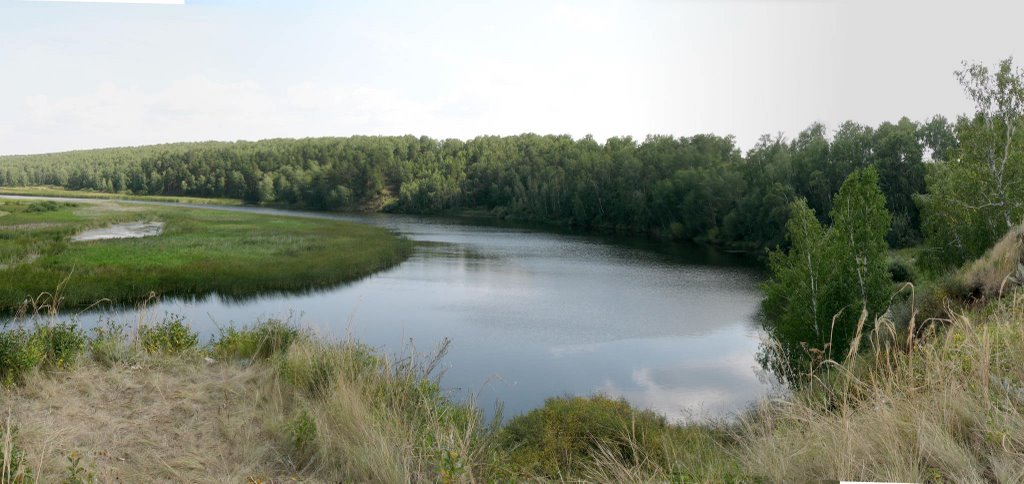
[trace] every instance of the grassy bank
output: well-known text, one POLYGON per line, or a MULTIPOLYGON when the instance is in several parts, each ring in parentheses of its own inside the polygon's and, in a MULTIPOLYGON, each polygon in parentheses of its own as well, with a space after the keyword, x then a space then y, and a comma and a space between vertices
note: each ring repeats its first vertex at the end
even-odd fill
POLYGON ((444 392, 433 370, 445 350, 386 357, 354 341, 324 343, 316 336, 272 320, 249 329, 227 330, 209 345, 198 346, 194 334, 178 320, 166 320, 134 327, 112 326, 88 336, 73 326, 60 323, 0 332, 0 361, 21 363, 5 367, 6 386, 0 390, 0 464, 4 464, 3 482, 54 481, 74 475, 100 480, 203 482, 245 481, 378 482, 464 482, 572 478, 603 480, 652 475, 668 464, 682 476, 724 477, 720 469, 735 472, 735 464, 719 447, 711 430, 669 426, 662 418, 612 399, 554 399, 543 409, 513 420, 505 428, 485 419, 473 404, 452 402, 444 392), (669 454, 685 447, 686 454, 669 454))
POLYGON ((767 400, 730 422, 673 425, 656 415, 606 397, 550 399, 544 406, 501 425, 485 420, 477 407, 449 400, 433 370, 445 350, 387 357, 353 341, 331 342, 273 320, 251 328, 225 331, 209 345, 198 345, 194 333, 175 319, 129 327, 108 327, 87 337, 73 326, 57 324, 3 331, 0 352, 8 384, 0 393, 0 444, 8 482, 54 481, 76 474, 101 480, 262 481, 461 482, 543 480, 614 482, 809 482, 824 478, 913 482, 1020 482, 1024 469, 1024 296, 1002 300, 953 318, 908 349, 885 329, 864 335, 860 356, 821 375, 816 383, 781 400, 767 400))
MULTIPOLYGON (((127 304, 146 298, 153 290, 158 295, 204 295, 212 292, 240 298, 271 291, 294 291, 324 287, 359 278, 402 261, 411 252, 411 243, 380 229, 352 223, 171 207, 128 206, 111 202, 67 203, 0 200, 0 309, 10 312, 23 305, 28 298, 58 289, 63 307, 82 307, 101 300, 127 304), (159 221, 166 225, 162 234, 156 237, 71 243, 71 236, 83 230, 120 222, 159 221)), ((45 297, 35 304, 51 303, 53 298, 45 297)))
POLYGON ((783 397, 765 400, 730 421, 672 424, 655 414, 603 396, 551 399, 542 407, 502 424, 486 420, 473 403, 452 401, 434 370, 445 348, 425 354, 384 355, 354 341, 333 342, 277 321, 228 331, 203 346, 182 320, 105 327, 87 336, 72 325, 40 318, 35 326, 5 328, 0 335, 0 455, 3 480, 23 482, 84 478, 100 480, 218 482, 224 481, 401 482, 579 481, 610 482, 805 482, 832 479, 913 482, 1020 482, 1024 477, 1024 291, 1017 264, 1024 259, 1024 238, 1015 230, 984 257, 954 273, 929 278, 905 310, 891 312, 854 339, 852 357, 841 363, 828 362, 800 388, 783 397), (944 310, 924 318, 922 311, 940 307, 944 310))
POLYGON ((6 186, 0 188, 0 195, 36 196, 41 197, 74 198, 105 200, 121 200, 142 201, 214 205, 239 206, 243 204, 241 200, 225 198, 215 198, 172 196, 132 195, 134 194, 100 192, 87 190, 72 190, 54 186, 42 186, 20 187, 6 186))

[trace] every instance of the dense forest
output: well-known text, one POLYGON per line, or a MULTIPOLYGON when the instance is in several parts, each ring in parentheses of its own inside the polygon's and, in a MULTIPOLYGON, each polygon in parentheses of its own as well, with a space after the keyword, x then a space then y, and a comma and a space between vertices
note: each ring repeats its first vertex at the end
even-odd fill
POLYGON ((408 213, 436 213, 469 210, 486 211, 496 216, 579 227, 650 233, 665 237, 711 243, 738 249, 757 250, 782 244, 792 201, 802 198, 826 221, 833 195, 851 171, 874 165, 894 221, 888 239, 893 246, 906 246, 921 240, 921 217, 912 197, 925 191, 926 159, 943 160, 958 146, 953 124, 938 116, 922 123, 905 119, 871 128, 848 121, 831 134, 822 124, 814 124, 789 141, 781 135, 763 137, 744 157, 731 136, 699 135, 689 137, 651 136, 641 141, 624 136, 601 143, 590 137, 523 135, 505 137, 485 136, 466 141, 407 136, 262 140, 257 142, 206 142, 92 150, 50 154, 0 157, 0 186, 54 185, 68 188, 139 194, 238 198, 250 202, 323 210, 378 210, 408 213))

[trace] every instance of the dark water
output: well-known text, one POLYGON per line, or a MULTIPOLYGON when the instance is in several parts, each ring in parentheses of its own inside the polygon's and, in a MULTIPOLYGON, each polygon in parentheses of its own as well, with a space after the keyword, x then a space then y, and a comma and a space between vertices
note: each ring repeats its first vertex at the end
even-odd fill
MULTIPOLYGON (((421 243, 409 260, 392 269, 341 287, 302 295, 267 295, 236 303, 214 296, 193 301, 173 300, 150 306, 151 318, 172 312, 184 316, 207 337, 219 327, 275 317, 291 318, 329 337, 353 336, 388 353, 410 353, 410 342, 417 352, 430 352, 443 338, 451 338, 442 385, 461 398, 471 394, 486 408, 501 400, 509 417, 538 406, 549 396, 603 394, 624 397, 637 406, 654 409, 676 419, 694 415, 723 415, 739 409, 769 390, 754 357, 761 337, 755 318, 761 294, 756 286, 763 274, 747 260, 703 248, 653 243, 642 240, 562 234, 507 227, 471 225, 452 220, 385 215, 343 218, 387 227, 421 243)), ((108 314, 94 312, 81 318, 86 325, 108 314)))

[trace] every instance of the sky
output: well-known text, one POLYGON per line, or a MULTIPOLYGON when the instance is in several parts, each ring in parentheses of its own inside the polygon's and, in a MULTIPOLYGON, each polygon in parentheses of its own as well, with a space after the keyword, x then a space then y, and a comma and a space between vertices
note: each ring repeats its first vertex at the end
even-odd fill
POLYGON ((413 134, 449 138, 536 133, 593 137, 714 134, 735 136, 740 148, 750 149, 761 135, 783 133, 790 139, 812 123, 821 122, 834 131, 846 119, 872 125, 906 116, 919 121, 938 113, 950 117, 972 110, 953 73, 966 60, 990 64, 1012 55, 1024 62, 1024 39, 1017 24, 1024 15, 1024 2, 986 0, 955 2, 931 0, 524 0, 510 1, 164 0, 48 1, 0 0, 0 155, 181 141, 257 139, 288 137, 413 134))

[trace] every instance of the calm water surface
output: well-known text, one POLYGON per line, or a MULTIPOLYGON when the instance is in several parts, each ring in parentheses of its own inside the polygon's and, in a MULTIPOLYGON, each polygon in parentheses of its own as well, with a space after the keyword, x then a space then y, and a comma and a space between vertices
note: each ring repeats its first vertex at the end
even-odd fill
MULTIPOLYGON (((183 315, 207 338, 220 326, 245 325, 266 318, 292 318, 328 337, 351 336, 391 354, 430 351, 446 337, 452 341, 444 361, 442 385, 460 399, 472 395, 487 409, 502 401, 507 418, 541 405, 548 396, 604 394, 624 397, 637 406, 654 409, 674 419, 706 415, 725 416, 765 394, 770 386, 755 360, 761 334, 755 319, 761 294, 756 286, 763 274, 747 261, 699 247, 681 247, 637 240, 553 233, 505 227, 471 225, 443 219, 380 215, 338 217, 388 227, 420 243, 411 258, 394 268, 347 285, 301 295, 267 295, 239 302, 214 296, 195 300, 167 300, 149 307, 153 318, 168 313, 183 315)), ((110 310, 85 314, 81 321, 88 325, 111 314, 110 310)), ((334 217, 323 213, 303 216, 334 217)))

